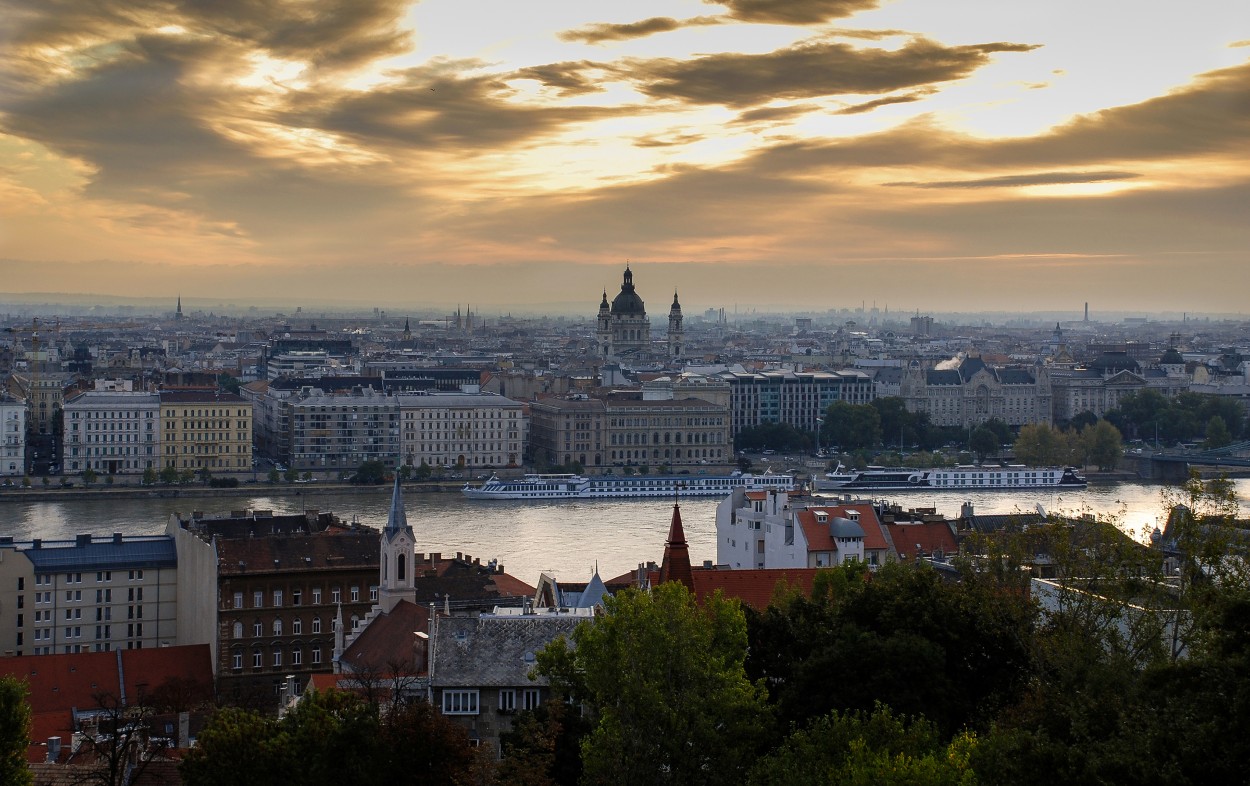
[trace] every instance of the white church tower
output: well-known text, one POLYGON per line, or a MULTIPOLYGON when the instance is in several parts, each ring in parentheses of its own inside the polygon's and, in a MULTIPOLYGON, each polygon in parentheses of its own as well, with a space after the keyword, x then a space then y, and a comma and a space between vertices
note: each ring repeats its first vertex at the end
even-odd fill
POLYGON ((402 599, 415 603, 416 596, 413 565, 415 536, 406 519, 399 476, 396 472, 391 506, 387 523, 381 538, 380 582, 378 602, 382 613, 389 613, 402 599))

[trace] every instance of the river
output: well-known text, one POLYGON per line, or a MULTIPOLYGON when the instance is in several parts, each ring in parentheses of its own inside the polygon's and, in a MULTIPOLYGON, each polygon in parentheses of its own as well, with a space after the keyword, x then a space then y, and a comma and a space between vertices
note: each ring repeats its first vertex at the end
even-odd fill
MULTIPOLYGON (((530 503, 467 500, 455 493, 409 493, 405 498, 408 520, 416 535, 418 551, 450 553, 462 552, 485 561, 496 557, 509 573, 533 585, 545 569, 568 581, 586 580, 597 563, 602 576, 608 579, 635 568, 640 561, 660 560, 672 513, 672 503, 665 499, 530 503)), ((306 505, 378 528, 386 524, 391 488, 382 486, 373 494, 322 494, 303 496, 180 497, 174 498, 100 499, 30 502, 6 495, 0 502, 0 534, 21 538, 68 539, 79 533, 153 534, 163 532, 171 512, 271 509, 277 513, 298 513, 306 505)), ((970 501, 979 513, 1033 511, 1039 503, 1049 512, 1088 513, 1114 518, 1122 529, 1142 539, 1161 521, 1163 485, 1136 483, 1119 483, 1066 492, 928 492, 901 494, 892 499, 906 507, 933 507, 950 518, 958 515, 963 501, 970 501)), ((682 500, 682 517, 693 561, 715 560, 715 499, 682 500)), ((1235 481, 1241 504, 1250 500, 1250 478, 1235 481)))

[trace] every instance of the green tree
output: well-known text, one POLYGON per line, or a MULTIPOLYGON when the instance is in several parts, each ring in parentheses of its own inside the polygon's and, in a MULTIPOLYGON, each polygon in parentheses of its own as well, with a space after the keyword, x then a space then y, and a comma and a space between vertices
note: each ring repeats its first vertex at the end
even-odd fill
POLYGON ((240 380, 227 373, 218 374, 217 381, 218 385, 221 389, 233 394, 238 394, 242 384, 240 380))
POLYGON ((823 428, 821 434, 823 443, 827 445, 838 445, 844 452, 877 446, 881 441, 881 420, 877 410, 870 405, 854 405, 844 401, 836 401, 826 409, 823 428))
POLYGON ((298 471, 293 467, 288 467, 283 473, 283 480, 288 483, 293 483, 298 477, 298 471))
POLYGON ((1063 465, 1069 463, 1069 444, 1063 433, 1049 424, 1041 423, 1022 426, 1014 447, 1014 452, 1017 460, 1026 465, 1035 467, 1063 465))
POLYGON ((387 475, 387 468, 383 462, 375 459, 364 461, 358 468, 350 481, 355 484, 368 484, 377 485, 385 482, 387 475))
POLYGON ((98 479, 98 475, 95 470, 88 466, 82 473, 82 479, 85 486, 89 486, 98 479))
POLYGON ((1084 455, 1103 471, 1114 470, 1123 453, 1123 447, 1121 435, 1118 429, 1106 420, 1100 420, 1095 424, 1085 429, 1080 436, 1084 447, 1084 455))
POLYGON ((28 689, 26 683, 10 676, 0 676, 0 783, 16 786, 30 786, 33 782, 32 774, 27 764, 27 751, 31 741, 32 725, 32 713, 28 698, 28 689))
POLYGON ((995 432, 987 427, 982 426, 972 431, 969 441, 969 447, 977 456, 978 462, 983 462, 988 455, 997 452, 1000 444, 999 439, 995 432))
POLYGON ((155 469, 150 466, 144 469, 142 483, 145 485, 154 485, 157 480, 157 473, 155 469))
POLYGON ((178 482, 179 476, 178 470, 172 466, 167 466, 160 471, 159 476, 161 482, 166 485, 172 485, 178 482))
POLYGON ((179 770, 186 786, 252 786, 252 784, 279 783, 289 780, 289 775, 280 771, 281 762, 276 749, 280 744, 278 726, 255 712, 227 707, 217 711, 197 736, 197 745, 189 750, 180 765, 179 770))
POLYGON ((844 784, 895 784, 911 786, 956 786, 977 783, 968 761, 977 739, 969 734, 961 734, 949 745, 943 743, 935 726, 923 719, 911 719, 895 716, 888 707, 878 704, 871 713, 833 713, 818 719, 808 727, 794 731, 784 744, 759 760, 751 772, 749 782, 753 786, 789 786, 794 783, 809 786, 832 786, 844 784))
POLYGON ((267 479, 270 484, 277 484, 281 478, 281 473, 275 468, 271 468, 267 474, 267 479))
POLYGON ((423 459, 415 471, 415 478, 419 481, 428 481, 432 475, 433 471, 432 467, 423 459))
POLYGON ((554 686, 583 701, 592 713, 592 730, 582 743, 583 783, 714 784, 740 783, 768 721, 763 688, 747 680, 743 667, 747 646, 746 624, 739 604, 714 595, 699 606, 684 585, 671 581, 649 592, 628 589, 606 600, 606 612, 597 622, 580 624, 573 635, 574 648, 560 638, 540 653, 538 671, 552 678, 554 686))
POLYGON ((1219 415, 1213 415, 1207 422, 1205 432, 1205 448, 1210 449, 1221 448, 1231 443, 1232 436, 1223 417, 1219 415))

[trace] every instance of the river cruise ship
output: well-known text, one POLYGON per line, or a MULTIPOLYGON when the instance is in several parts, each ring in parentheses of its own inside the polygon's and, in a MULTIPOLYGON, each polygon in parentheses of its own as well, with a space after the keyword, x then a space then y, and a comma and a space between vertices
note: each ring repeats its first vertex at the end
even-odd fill
POLYGON ((1087 480, 1072 467, 1030 467, 1022 465, 992 466, 965 465, 947 468, 922 469, 871 467, 858 471, 846 471, 840 464, 836 470, 815 481, 815 492, 832 491, 985 490, 1081 489, 1087 486, 1087 480))
POLYGON ((572 474, 528 474, 518 479, 503 479, 493 476, 479 486, 465 485, 461 492, 470 499, 520 500, 598 499, 665 497, 726 496, 735 489, 791 491, 796 487, 794 476, 787 474, 747 474, 736 472, 727 475, 625 476, 584 476, 572 474))

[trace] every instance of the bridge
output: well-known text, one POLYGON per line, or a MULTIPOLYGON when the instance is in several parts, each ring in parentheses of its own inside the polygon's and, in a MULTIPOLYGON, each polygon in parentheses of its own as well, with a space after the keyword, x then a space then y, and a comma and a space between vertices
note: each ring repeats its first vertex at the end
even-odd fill
POLYGON ((1215 449, 1199 451, 1163 452, 1140 456, 1138 464, 1138 471, 1142 476, 1157 480, 1175 481, 1187 479, 1190 466, 1238 468, 1250 469, 1250 441, 1244 441, 1215 449))

